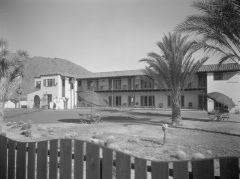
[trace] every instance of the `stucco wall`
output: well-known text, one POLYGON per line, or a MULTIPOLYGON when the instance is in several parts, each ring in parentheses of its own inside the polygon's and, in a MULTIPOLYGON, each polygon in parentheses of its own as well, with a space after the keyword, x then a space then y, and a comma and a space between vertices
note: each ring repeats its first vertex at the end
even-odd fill
MULTIPOLYGON (((130 92, 115 92, 114 91, 113 96, 121 96, 121 98, 122 106, 124 102, 128 107, 128 96, 135 96, 135 103, 137 103, 140 108, 141 96, 155 96, 155 106, 158 107, 159 107, 159 103, 161 103, 163 104, 163 108, 169 108, 168 103, 168 98, 165 92, 134 92, 136 93, 130 92)), ((188 107, 189 102, 192 102, 193 106, 191 107, 194 109, 198 109, 198 95, 206 94, 202 91, 186 91, 182 93, 185 97, 185 108, 189 108, 188 107)), ((113 93, 98 93, 101 94, 108 102, 108 97, 113 95, 111 94, 113 93)))
MULTIPOLYGON (((225 74, 224 72, 223 80, 218 80, 216 81, 215 82, 213 73, 208 73, 207 76, 207 91, 208 93, 215 92, 219 92, 224 94, 230 97, 237 106, 230 111, 233 112, 234 112, 234 110, 240 107, 240 72, 226 72, 225 74)), ((214 105, 212 100, 208 100, 208 111, 214 110, 213 109, 214 105)))

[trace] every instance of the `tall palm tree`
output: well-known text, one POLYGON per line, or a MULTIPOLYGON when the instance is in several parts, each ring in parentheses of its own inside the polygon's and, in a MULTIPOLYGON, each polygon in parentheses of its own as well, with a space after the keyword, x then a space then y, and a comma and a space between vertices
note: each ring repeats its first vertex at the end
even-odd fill
POLYGON ((176 28, 176 32, 181 32, 192 33, 197 36, 198 47, 203 49, 207 52, 211 52, 220 54, 219 65, 228 60, 240 62, 240 0, 206 0, 204 1, 195 1, 192 6, 201 12, 200 14, 192 15, 188 16, 185 21, 179 24, 176 28))
POLYGON ((28 53, 25 51, 20 50, 18 51, 14 54, 10 53, 10 52, 8 48, 8 44, 6 40, 4 39, 0 39, 0 133, 2 133, 2 129, 4 114, 4 107, 6 102, 21 84, 22 79, 24 75, 24 69, 25 59, 28 58, 28 53))
POLYGON ((148 53, 148 58, 144 58, 139 61, 142 62, 146 62, 148 65, 145 70, 146 75, 152 79, 153 79, 156 86, 161 89, 165 89, 167 95, 171 96, 172 102, 172 125, 181 125, 181 114, 180 99, 182 91, 186 88, 189 83, 193 78, 195 74, 200 67, 209 57, 205 57, 200 60, 196 61, 191 55, 198 50, 194 48, 195 42, 191 42, 187 41, 188 36, 182 36, 178 33, 170 34, 167 37, 165 34, 161 42, 157 42, 157 45, 160 49, 161 55, 154 52, 148 53))

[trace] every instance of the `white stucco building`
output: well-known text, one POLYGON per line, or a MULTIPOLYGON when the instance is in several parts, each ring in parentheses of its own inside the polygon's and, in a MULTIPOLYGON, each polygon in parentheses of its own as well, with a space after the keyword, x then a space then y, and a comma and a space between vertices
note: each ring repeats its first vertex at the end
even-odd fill
MULTIPOLYGON (((128 70, 126 71, 104 72, 90 74, 83 76, 75 76, 70 74, 62 73, 42 75, 35 77, 35 83, 36 91, 32 93, 28 94, 28 108, 46 106, 50 108, 63 109, 71 109, 78 107, 86 106, 86 104, 78 99, 77 95, 77 91, 89 90, 93 90, 101 94, 108 102, 109 107, 129 107, 152 108, 171 108, 171 97, 166 95, 166 90, 157 88, 152 83, 144 81, 140 77, 145 73, 141 70, 128 70)), ((237 64, 224 64, 218 69, 218 65, 203 65, 196 74, 192 82, 189 83, 188 88, 182 92, 181 101, 181 108, 202 109, 210 111, 221 104, 215 103, 211 100, 207 99, 206 94, 212 92, 220 92, 230 97, 237 106, 231 110, 233 111, 240 107, 240 66, 237 64)))
POLYGON ((29 94, 28 94, 27 98, 28 102, 28 106, 29 108, 38 107, 43 107, 59 109, 73 109, 77 104, 77 95, 76 97, 77 85, 76 76, 70 74, 62 73, 56 73, 58 74, 54 74, 40 75, 39 77, 35 77, 35 87, 36 91, 29 94))

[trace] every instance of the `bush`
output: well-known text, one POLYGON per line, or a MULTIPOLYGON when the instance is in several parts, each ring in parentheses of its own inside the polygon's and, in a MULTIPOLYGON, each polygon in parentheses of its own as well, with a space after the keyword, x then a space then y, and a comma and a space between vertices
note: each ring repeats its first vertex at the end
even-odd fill
POLYGON ((33 124, 33 121, 32 120, 28 120, 27 123, 27 127, 28 129, 32 128, 33 124))
POLYGON ((106 140, 106 145, 107 147, 111 144, 116 142, 116 140, 114 136, 109 136, 106 140))
POLYGON ((114 150, 121 151, 121 149, 119 145, 115 143, 111 143, 111 145, 110 143, 108 147, 114 150))
POLYGON ((235 109, 235 114, 240 114, 240 112, 239 108, 237 109, 235 109))
POLYGON ((203 154, 199 153, 194 153, 192 157, 193 160, 200 159, 204 159, 205 158, 203 154))
POLYGON ((177 150, 176 158, 179 160, 186 160, 186 153, 183 151, 179 150, 178 152, 177 150))

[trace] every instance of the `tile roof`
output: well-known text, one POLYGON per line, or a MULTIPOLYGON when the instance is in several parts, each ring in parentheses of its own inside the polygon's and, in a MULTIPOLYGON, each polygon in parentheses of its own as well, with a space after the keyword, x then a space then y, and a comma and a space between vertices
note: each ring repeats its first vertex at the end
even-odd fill
POLYGON ((143 70, 126 70, 124 71, 120 71, 104 72, 99 72, 90 74, 84 77, 80 77, 81 79, 94 78, 101 78, 116 77, 134 76, 143 75, 145 74, 143 70))
POLYGON ((43 76, 54 76, 59 75, 68 77, 72 77, 79 78, 79 76, 67 73, 63 72, 56 72, 58 73, 54 73, 50 74, 52 73, 47 74, 43 74, 39 76, 33 78, 39 78, 43 76))
POLYGON ((227 64, 222 64, 219 68, 218 64, 206 65, 201 66, 199 70, 197 71, 200 72, 217 72, 232 71, 240 71, 240 65, 236 63, 225 63, 227 64))

